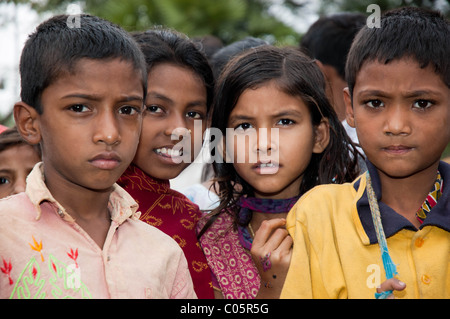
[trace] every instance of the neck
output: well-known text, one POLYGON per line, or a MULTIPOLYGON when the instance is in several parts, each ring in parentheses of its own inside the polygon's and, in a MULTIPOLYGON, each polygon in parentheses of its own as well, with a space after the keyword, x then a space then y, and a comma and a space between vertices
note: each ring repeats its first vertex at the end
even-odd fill
POLYGON ((419 228, 420 224, 416 217, 416 213, 426 198, 432 187, 436 179, 436 176, 439 162, 437 164, 411 176, 404 178, 393 178, 380 171, 378 171, 381 183, 382 194, 381 201, 388 205, 398 213, 409 220, 416 228, 419 228))
POLYGON ((51 178, 45 174, 46 184, 53 197, 63 206, 66 211, 76 222, 95 242, 102 249, 111 223, 111 217, 108 208, 109 197, 112 191, 112 186, 104 190, 92 190, 70 182, 51 173, 51 178))
POLYGON ((255 233, 259 228, 264 220, 269 220, 277 218, 281 218, 285 219, 287 216, 288 212, 282 213, 272 213, 268 214, 259 212, 253 212, 252 218, 250 222, 251 227, 255 233))
POLYGON ((250 205, 249 207, 252 212, 250 223, 251 229, 255 232, 258 230, 261 224, 265 220, 269 220, 279 218, 285 219, 289 211, 291 206, 296 203, 295 195, 287 198, 272 198, 274 197, 266 198, 262 198, 258 196, 254 198, 260 199, 271 200, 275 200, 275 202, 269 201, 270 204, 256 205, 250 205), (268 211, 265 211, 264 208, 267 208, 268 211), (272 204, 277 203, 274 205, 272 204))
POLYGON ((72 217, 76 219, 89 220, 103 217, 105 214, 109 214, 107 209, 110 195, 113 189, 111 188, 99 191, 88 189, 78 185, 73 184, 69 185, 59 183, 54 185, 51 180, 46 180, 47 186, 52 195, 65 209, 72 217))

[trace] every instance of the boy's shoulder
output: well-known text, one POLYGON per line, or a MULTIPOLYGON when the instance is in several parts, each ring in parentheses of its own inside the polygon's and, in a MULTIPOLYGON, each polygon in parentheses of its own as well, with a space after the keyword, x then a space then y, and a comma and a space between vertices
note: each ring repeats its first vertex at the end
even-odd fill
POLYGON ((324 205, 329 204, 336 201, 340 201, 355 198, 358 194, 362 186, 366 185, 365 184, 365 174, 362 174, 352 182, 345 183, 341 184, 325 184, 316 186, 307 192, 303 195, 301 197, 297 203, 296 206, 306 202, 307 203, 324 205))
POLYGON ((158 249, 156 250, 163 250, 166 254, 182 252, 181 248, 175 240, 161 230, 141 220, 134 218, 129 218, 119 227, 128 229, 126 234, 129 238, 129 242, 140 242, 142 246, 147 248, 150 250, 158 249), (133 241, 132 236, 134 239, 133 241))
POLYGON ((16 218, 20 218, 35 219, 37 215, 37 211, 29 198, 26 193, 23 192, 18 194, 13 195, 0 199, 0 217, 1 223, 7 219, 16 218))
POLYGON ((356 204, 357 200, 361 197, 364 192, 365 186, 365 177, 363 173, 351 183, 337 184, 329 184, 319 185, 313 188, 302 196, 290 211, 287 218, 287 228, 293 227, 298 222, 305 225, 314 225, 330 223, 332 224, 338 220, 344 220, 352 219, 355 212, 356 204))

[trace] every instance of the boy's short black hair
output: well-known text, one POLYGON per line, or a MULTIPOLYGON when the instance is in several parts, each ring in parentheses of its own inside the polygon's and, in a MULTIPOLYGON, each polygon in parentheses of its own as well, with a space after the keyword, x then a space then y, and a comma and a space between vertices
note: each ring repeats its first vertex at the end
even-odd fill
POLYGON ((206 57, 201 51, 195 42, 191 40, 184 34, 171 29, 156 27, 146 31, 131 33, 139 45, 144 55, 147 66, 147 73, 156 65, 162 63, 169 63, 178 66, 187 68, 194 72, 202 80, 207 92, 207 110, 210 110, 213 98, 214 90, 214 76, 210 65, 206 57))
POLYGON ((356 36, 348 55, 346 65, 346 78, 350 92, 352 96, 357 74, 364 63, 368 61, 378 61, 385 64, 404 57, 410 57, 417 61, 422 68, 432 65, 437 73, 448 87, 450 87, 450 25, 440 12, 417 8, 407 7, 389 11, 382 15, 380 28, 371 28, 364 26, 356 36))
POLYGON ((333 66, 341 77, 345 80, 345 63, 347 55, 353 40, 358 31, 365 25, 367 17, 362 13, 344 12, 322 17, 312 24, 300 41, 300 47, 305 53, 318 60, 323 64, 333 66))
POLYGON ((34 33, 30 35, 23 49, 20 62, 21 88, 21 100, 34 108, 42 114, 41 96, 44 89, 56 81, 60 76, 74 71, 75 64, 82 58, 97 59, 110 59, 117 58, 131 62, 135 69, 141 71, 144 94, 146 94, 147 77, 144 57, 138 46, 130 35, 120 27, 98 17, 85 14, 75 16, 61 15, 55 16, 40 24, 34 33))

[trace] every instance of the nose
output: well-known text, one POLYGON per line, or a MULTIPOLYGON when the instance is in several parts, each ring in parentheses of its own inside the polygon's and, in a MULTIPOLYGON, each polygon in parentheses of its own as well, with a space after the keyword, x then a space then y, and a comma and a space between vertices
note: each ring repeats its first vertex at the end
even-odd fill
POLYGON ((96 118, 95 124, 95 132, 93 137, 94 143, 103 143, 109 146, 115 145, 120 143, 121 139, 118 120, 115 114, 113 109, 109 110, 100 111, 96 118))
POLYGON ((164 130, 164 135, 172 137, 173 140, 179 140, 180 136, 184 136, 188 134, 189 131, 186 126, 185 118, 182 113, 176 112, 172 112, 174 113, 170 114, 167 122, 167 125, 164 130))
POLYGON ((259 128, 258 130, 256 148, 256 152, 264 154, 268 154, 278 149, 277 144, 278 146, 278 128, 273 128, 269 129, 265 128, 259 128))
POLYGON ((411 127, 409 119, 409 115, 406 109, 400 105, 395 105, 388 109, 388 115, 386 118, 384 129, 384 134, 396 136, 397 135, 409 135, 411 132, 411 127))

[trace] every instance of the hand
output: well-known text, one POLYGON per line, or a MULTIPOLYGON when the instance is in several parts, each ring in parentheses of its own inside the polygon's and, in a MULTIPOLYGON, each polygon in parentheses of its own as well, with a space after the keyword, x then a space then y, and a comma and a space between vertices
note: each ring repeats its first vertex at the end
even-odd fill
POLYGON ((285 219, 280 218, 270 219, 262 222, 260 227, 255 234, 252 245, 251 252, 253 260, 258 269, 261 279, 261 286, 257 298, 279 298, 286 276, 289 266, 292 253, 292 249, 293 241, 284 227, 286 222, 285 219))
MULTIPOLYGON (((379 294, 384 292, 395 291, 393 290, 399 291, 403 290, 406 288, 406 284, 395 278, 391 278, 383 282, 377 290, 378 295, 379 294)), ((394 295, 392 293, 385 298, 386 299, 395 299, 394 295)))

